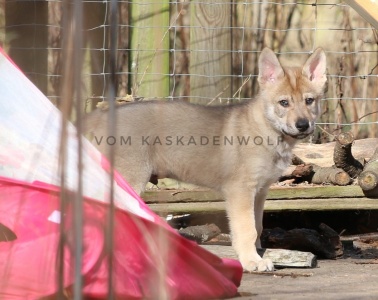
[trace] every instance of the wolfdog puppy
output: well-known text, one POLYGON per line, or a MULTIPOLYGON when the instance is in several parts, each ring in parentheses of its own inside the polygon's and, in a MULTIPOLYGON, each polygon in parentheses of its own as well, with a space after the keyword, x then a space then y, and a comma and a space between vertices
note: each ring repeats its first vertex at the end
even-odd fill
POLYGON ((140 194, 153 174, 161 178, 167 177, 217 190, 224 194, 232 239, 232 243, 245 270, 269 271, 274 268, 270 260, 261 258, 256 251, 256 247, 260 247, 264 203, 269 186, 276 181, 291 160, 291 151, 297 141, 313 133, 316 119, 320 112, 320 102, 326 86, 326 57, 324 51, 318 47, 301 67, 283 67, 272 50, 265 48, 261 53, 259 59, 259 93, 255 98, 244 103, 224 106, 204 106, 191 104, 183 101, 141 101, 121 106, 116 109, 116 131, 112 137, 112 143, 107 142, 107 132, 108 114, 98 110, 89 115, 86 126, 94 135, 93 143, 105 154, 110 144, 114 147, 116 167, 135 190, 140 194))

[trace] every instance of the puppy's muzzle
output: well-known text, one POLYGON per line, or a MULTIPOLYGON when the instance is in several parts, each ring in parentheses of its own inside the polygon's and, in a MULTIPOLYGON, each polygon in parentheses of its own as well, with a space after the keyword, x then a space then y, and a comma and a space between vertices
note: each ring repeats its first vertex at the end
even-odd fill
POLYGON ((310 125, 309 120, 304 118, 301 118, 296 121, 295 125, 299 132, 303 133, 307 131, 309 129, 310 125))
POLYGON ((311 125, 309 120, 305 118, 300 118, 296 121, 295 126, 295 128, 297 132, 291 131, 287 131, 283 130, 282 132, 286 135, 290 136, 293 138, 298 139, 302 139, 313 133, 313 128, 311 128, 311 125))

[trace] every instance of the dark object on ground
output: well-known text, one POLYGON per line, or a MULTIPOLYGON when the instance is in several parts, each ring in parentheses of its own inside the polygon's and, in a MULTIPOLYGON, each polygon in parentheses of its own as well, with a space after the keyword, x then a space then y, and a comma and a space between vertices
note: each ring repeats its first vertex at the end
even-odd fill
POLYGON ((166 219, 167 223, 172 227, 176 229, 178 229, 188 227, 189 222, 190 224, 191 215, 189 214, 173 215, 171 214, 166 217, 166 219))
POLYGON ((325 224, 319 225, 320 233, 318 231, 310 229, 294 229, 286 231, 286 230, 280 228, 268 229, 264 230, 261 237, 261 243, 264 248, 278 248, 311 252, 321 258, 335 259, 343 254, 343 247, 340 241, 338 234, 325 224))
POLYGON ((154 174, 153 173, 150 177, 149 182, 155 185, 159 184, 158 183, 158 176, 154 174))
POLYGON ((210 240, 221 233, 220 229, 214 224, 208 224, 204 225, 192 226, 186 228, 180 229, 179 232, 181 235, 191 240, 193 240, 199 243, 202 243, 210 240))

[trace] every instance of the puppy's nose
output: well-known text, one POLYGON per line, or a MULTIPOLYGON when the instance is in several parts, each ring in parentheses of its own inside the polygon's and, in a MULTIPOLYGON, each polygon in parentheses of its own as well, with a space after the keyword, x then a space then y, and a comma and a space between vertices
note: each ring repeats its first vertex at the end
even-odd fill
POLYGON ((296 128, 301 132, 305 132, 309 127, 309 121, 307 119, 303 118, 300 119, 299 118, 295 124, 296 128))

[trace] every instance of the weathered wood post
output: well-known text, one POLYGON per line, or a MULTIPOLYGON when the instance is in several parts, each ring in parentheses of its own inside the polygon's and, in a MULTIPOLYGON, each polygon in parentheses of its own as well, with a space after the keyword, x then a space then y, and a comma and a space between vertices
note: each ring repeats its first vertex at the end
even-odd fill
POLYGON ((228 98, 232 96, 231 77, 231 65, 232 55, 230 50, 232 49, 231 40, 231 5, 230 1, 220 0, 203 1, 191 0, 191 19, 190 42, 190 75, 191 73, 190 84, 191 102, 202 104, 219 104, 221 98, 228 98))
POLYGON ((378 5, 377 1, 356 0, 346 0, 345 2, 350 6, 375 28, 378 29, 378 5))
POLYGON ((169 96, 169 0, 151 0, 148 5, 131 2, 131 59, 130 70, 133 95, 145 97, 165 97, 169 96))

